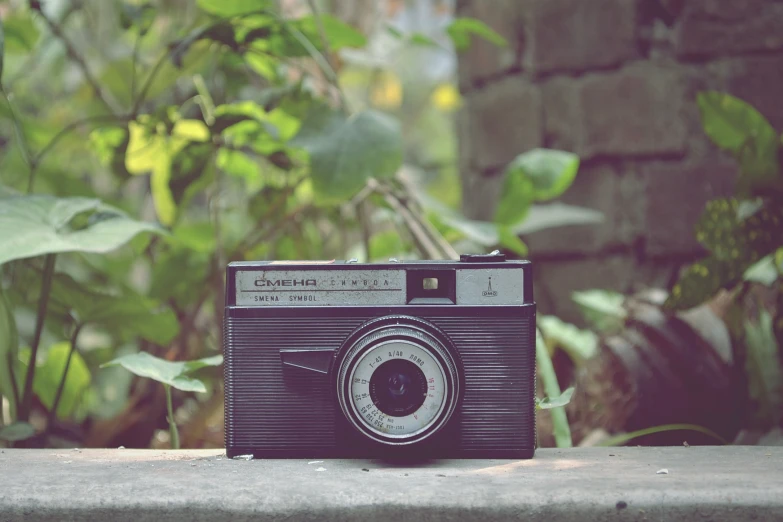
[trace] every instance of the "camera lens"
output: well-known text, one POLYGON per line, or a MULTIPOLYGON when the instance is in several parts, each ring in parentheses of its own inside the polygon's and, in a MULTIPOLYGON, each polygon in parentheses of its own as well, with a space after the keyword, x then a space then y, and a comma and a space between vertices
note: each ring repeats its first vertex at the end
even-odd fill
POLYGON ((402 316, 393 316, 370 321, 348 338, 341 349, 343 353, 338 357, 336 379, 339 405, 347 419, 359 432, 374 441, 390 445, 405 445, 417 443, 440 431, 449 421, 456 410, 462 394, 461 362, 457 352, 447 337, 435 327, 419 319, 402 316))
POLYGON ((402 417, 413 413, 422 405, 427 394, 427 382, 424 374, 414 363, 400 359, 391 359, 377 367, 370 380, 370 396, 373 403, 379 410, 387 415, 395 417, 402 417))

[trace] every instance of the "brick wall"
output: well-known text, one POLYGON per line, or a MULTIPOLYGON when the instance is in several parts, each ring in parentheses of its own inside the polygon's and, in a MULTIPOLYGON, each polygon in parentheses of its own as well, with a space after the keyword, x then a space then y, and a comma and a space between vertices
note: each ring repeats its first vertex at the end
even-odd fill
POLYGON ((501 49, 479 40, 459 60, 459 82, 466 102, 459 116, 460 163, 466 214, 477 219, 490 219, 500 192, 502 169, 516 154, 540 146, 573 151, 583 159, 577 181, 561 200, 601 210, 606 220, 600 225, 567 227, 526 237, 536 266, 537 299, 543 313, 555 313, 578 323, 579 316, 569 297, 573 290, 598 287, 629 291, 649 285, 668 286, 678 268, 703 254, 691 231, 707 199, 731 194, 737 170, 732 160, 715 149, 702 134, 695 98, 699 90, 716 89, 732 93, 754 104, 779 130, 783 130, 783 0, 457 0, 457 16, 479 17, 509 40, 509 47, 501 49))

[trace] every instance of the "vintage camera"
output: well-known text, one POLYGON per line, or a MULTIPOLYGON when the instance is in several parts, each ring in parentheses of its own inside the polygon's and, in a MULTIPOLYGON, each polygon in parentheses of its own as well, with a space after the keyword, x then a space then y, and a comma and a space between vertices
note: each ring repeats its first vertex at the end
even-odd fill
POLYGON ((225 440, 228 457, 251 454, 258 458, 316 457, 413 458, 532 458, 535 447, 535 306, 532 288, 532 265, 527 261, 511 261, 496 252, 486 255, 464 255, 457 261, 397 262, 362 264, 354 262, 239 262, 228 265, 224 330, 225 440))

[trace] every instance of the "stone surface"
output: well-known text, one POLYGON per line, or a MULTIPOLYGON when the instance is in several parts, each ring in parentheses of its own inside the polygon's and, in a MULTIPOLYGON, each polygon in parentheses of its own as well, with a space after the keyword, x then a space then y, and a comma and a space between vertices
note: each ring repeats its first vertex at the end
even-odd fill
POLYGON ((517 0, 494 0, 490 3, 483 0, 458 0, 456 8, 456 16, 480 19, 496 32, 505 38, 509 44, 505 47, 499 47, 481 38, 473 38, 471 46, 464 53, 458 67, 459 84, 464 91, 468 91, 478 82, 498 75, 503 72, 520 66, 521 45, 523 30, 522 11, 517 0))
POLYGON ((469 141, 472 154, 470 160, 471 165, 483 172, 487 170, 503 168, 520 153, 541 145, 542 131, 541 96, 538 88, 532 85, 520 76, 514 75, 490 84, 480 92, 465 97, 465 124, 469 132, 461 137, 461 142, 469 141))
MULTIPOLYGON (((729 61, 726 68, 727 72, 726 92, 745 100, 761 112, 779 132, 783 132, 783 111, 781 107, 781 93, 783 93, 783 52, 770 56, 748 57, 729 61)), ((778 25, 779 33, 783 39, 783 19, 778 25)))
POLYGON ((562 253, 596 253, 608 247, 623 245, 630 246, 644 231, 644 203, 645 198, 644 185, 639 177, 634 175, 621 175, 609 166, 598 166, 581 168, 573 184, 559 200, 567 204, 590 208, 600 211, 604 216, 603 223, 571 226, 537 232, 524 238, 531 250, 537 254, 562 253))
POLYGON ((551 146, 575 152, 584 159, 599 156, 630 156, 675 155, 684 153, 687 147, 687 129, 683 114, 685 80, 678 68, 648 64, 628 66, 618 72, 589 74, 582 79, 559 78, 543 86, 543 97, 546 135, 551 146))
POLYGON ((695 238, 694 228, 700 217, 707 201, 721 197, 730 197, 733 193, 734 184, 738 173, 737 167, 730 163, 713 162, 701 164, 689 165, 662 163, 645 166, 640 169, 646 186, 647 201, 645 213, 646 231, 645 253, 652 256, 660 256, 670 254, 692 254, 704 251, 695 238))
POLYGON ((527 28, 524 67, 537 74, 558 71, 579 71, 616 65, 637 56, 636 30, 637 0, 527 0, 516 4, 525 11, 527 28))
POLYGON ((757 51, 767 51, 783 48, 783 4, 772 1, 758 0, 745 0, 741 3, 734 0, 694 0, 688 2, 675 31, 675 50, 677 55, 683 58, 702 58, 757 51))
POLYGON ((0 455, 4 479, 0 494, 0 519, 5 521, 74 520, 124 521, 169 520, 205 521, 282 520, 356 521, 535 520, 560 521, 639 520, 695 520, 770 521, 783 519, 783 447, 758 447, 622 448, 540 449, 534 459, 525 461, 477 460, 441 461, 413 464, 355 460, 236 461, 221 459, 216 451, 163 452, 146 450, 4 450, 0 455), (669 474, 656 474, 665 467, 669 474))

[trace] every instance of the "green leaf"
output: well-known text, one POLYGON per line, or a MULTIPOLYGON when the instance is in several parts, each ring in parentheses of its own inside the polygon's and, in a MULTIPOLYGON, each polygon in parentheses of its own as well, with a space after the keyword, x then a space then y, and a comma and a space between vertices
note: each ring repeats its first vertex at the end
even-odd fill
POLYGON ((446 31, 453 41, 457 51, 464 51, 470 47, 472 34, 480 37, 499 47, 503 47, 507 46, 507 41, 501 36, 481 21, 476 19, 463 17, 461 18, 455 18, 447 28, 446 31))
POLYGON ((509 164, 504 173, 504 184, 501 197, 495 215, 495 222, 507 225, 518 225, 526 216, 533 201, 546 201, 559 197, 573 182, 579 167, 579 160, 576 155, 561 151, 546 149, 534 149, 518 156, 509 164))
POLYGON ((15 422, 7 426, 0 428, 0 439, 9 442, 16 442, 28 439, 35 435, 35 428, 30 424, 26 422, 15 422))
POLYGON ((528 252, 528 247, 509 226, 497 225, 498 235, 498 244, 502 247, 511 251, 521 257, 527 256, 528 252))
POLYGON ((512 226, 513 231, 520 235, 525 235, 540 231, 564 226, 598 224, 604 221, 604 217, 601 212, 591 209, 556 202, 543 205, 531 205, 523 220, 512 226))
POLYGON ((740 99, 725 93, 710 91, 698 93, 697 100, 700 111, 702 123, 705 132, 716 145, 730 152, 737 153, 750 141, 771 139, 776 140, 777 136, 774 129, 768 121, 752 106, 740 99))
POLYGON ((544 410, 563 407, 570 403, 572 397, 575 390, 574 387, 570 387, 557 397, 552 398, 546 397, 537 402, 537 409, 544 410))
POLYGON ((210 14, 223 17, 229 17, 243 15, 264 10, 269 8, 269 2, 265 0, 197 0, 198 6, 205 11, 210 14))
POLYGON ((210 254, 214 252, 216 247, 216 237, 215 226, 210 222, 201 222, 199 223, 193 223, 185 225, 180 225, 174 229, 172 236, 173 241, 191 250, 201 253, 210 254))
POLYGON ((523 169, 517 168, 513 168, 513 163, 506 171, 504 175, 504 182, 500 199, 495 212, 494 221, 499 224, 513 226, 523 221, 526 217, 530 207, 534 200, 534 189, 533 182, 523 169))
MULTIPOLYGON (((38 41, 40 34, 31 16, 29 11, 16 10, 4 18, 0 24, 0 33, 4 33, 4 42, 5 52, 9 53, 20 52, 27 52, 32 51, 38 41)), ((4 48, 0 43, 0 51, 4 48)))
POLYGON ((758 283, 772 288, 774 284, 778 279, 782 272, 775 262, 775 255, 768 255, 747 269, 742 277, 746 281, 758 283))
POLYGON ((759 417, 764 420, 771 421, 772 425, 778 426, 783 416, 783 374, 781 370, 780 349, 775 338, 771 316, 763 307, 759 312, 758 322, 745 321, 745 337, 747 352, 745 369, 747 374, 750 397, 757 403, 759 417))
POLYGON ((783 243, 783 207, 773 203, 757 209, 745 219, 739 218, 740 206, 736 199, 719 199, 708 202, 696 228, 696 238, 718 258, 726 260, 747 260, 747 266, 770 253, 783 243))
POLYGON ((493 223, 475 220, 471 220, 457 213, 438 214, 434 213, 430 215, 430 219, 441 222, 447 226, 457 231, 472 241, 484 247, 493 247, 498 245, 500 241, 499 226, 493 223))
POLYGON ((711 298, 721 289, 738 281, 746 269, 748 265, 744 263, 736 263, 719 259, 714 256, 710 256, 689 266, 674 286, 664 305, 667 309, 688 309, 699 305, 711 298))
POLYGON ((82 252, 105 253, 120 247, 142 232, 163 232, 157 224, 135 221, 119 210, 109 206, 96 199, 78 198, 58 198, 40 195, 0 197, 0 265, 9 261, 62 252, 82 252))
POLYGON ((674 431, 692 431, 704 434, 709 436, 721 444, 728 445, 731 443, 713 431, 707 428, 698 425, 690 424, 668 424, 643 429, 627 433, 623 433, 613 436, 601 441, 597 446, 602 447, 621 446, 634 439, 644 436, 660 433, 674 431))
POLYGON ((121 366, 137 376, 149 378, 162 383, 184 391, 199 392, 206 392, 206 387, 201 380, 188 375, 197 370, 209 366, 219 366, 224 361, 221 355, 188 362, 173 362, 162 359, 145 352, 123 356, 101 366, 104 367, 121 366))
POLYGON ((4 24, 2 19, 0 19, 0 80, 2 80, 2 76, 4 63, 5 49, 5 39, 4 24))
POLYGON ((579 167, 580 162, 577 155, 563 151, 547 149, 535 149, 517 156, 507 168, 506 177, 516 171, 520 171, 532 181, 533 196, 536 201, 547 201, 559 197, 573 183, 579 167))
POLYGON ((745 219, 738 218, 741 207, 736 200, 714 200, 707 204, 705 211, 696 228, 696 239, 714 252, 711 256, 689 267, 672 290, 672 294, 666 302, 666 306, 672 308, 687 308, 695 306, 712 297, 719 289, 728 287, 738 282, 743 276, 747 269, 763 258, 777 250, 783 243, 783 209, 780 205, 773 203, 757 209, 745 219))
MULTIPOLYGON (((43 361, 37 361, 33 387, 35 393, 47 409, 52 408, 57 389, 62 379, 66 363, 71 347, 69 342, 61 342, 51 346, 47 352, 43 361)), ((75 351, 72 356, 61 398, 57 410, 57 416, 62 419, 68 418, 74 411, 80 402, 83 394, 91 384, 91 374, 79 352, 75 351)))
MULTIPOLYGON (((336 17, 328 14, 320 14, 320 21, 329 44, 330 50, 335 51, 344 48, 360 48, 367 45, 367 39, 360 31, 336 17)), ((320 44, 320 30, 317 17, 310 15, 298 19, 294 22, 302 33, 309 37, 312 42, 320 44)))
POLYGON ((597 289, 573 292, 572 299, 579 307, 585 319, 599 331, 607 333, 617 332, 623 328, 627 315, 627 311, 624 307, 625 296, 620 293, 597 289))
POLYGON ((740 195, 763 195, 766 188, 783 188, 783 180, 780 175, 777 157, 779 144, 777 132, 757 110, 742 100, 724 93, 710 91, 700 93, 697 99, 705 132, 716 145, 732 153, 739 160, 742 172, 737 184, 737 190, 740 195))
POLYGON ((305 149, 310 156, 313 187, 317 195, 324 201, 337 202, 350 198, 364 186, 369 178, 391 178, 402 165, 402 138, 398 122, 382 113, 371 110, 363 111, 348 117, 323 105, 315 105, 302 123, 301 129, 290 144, 305 149))
POLYGON ((163 125, 156 125, 154 129, 146 126, 150 121, 141 117, 139 122, 129 122, 129 143, 127 149, 125 164, 127 171, 132 174, 145 175, 149 173, 152 196, 158 218, 164 225, 172 225, 176 219, 177 207, 170 185, 172 174, 172 162, 176 155, 191 143, 203 143, 209 140, 210 135, 209 130, 202 121, 181 119, 175 122, 169 136, 163 125))
POLYGON ((4 396, 8 399, 11 406, 11 417, 15 418, 15 410, 14 391, 12 385, 13 382, 11 372, 13 371, 12 362, 17 360, 18 340, 18 333, 13 312, 0 283, 0 395, 4 396))
POLYGON ((538 321, 538 325, 547 344, 550 348, 558 347, 564 350, 574 361, 583 361, 594 357, 598 352, 598 338, 592 331, 579 329, 575 325, 567 323, 554 316, 541 316, 538 321))

